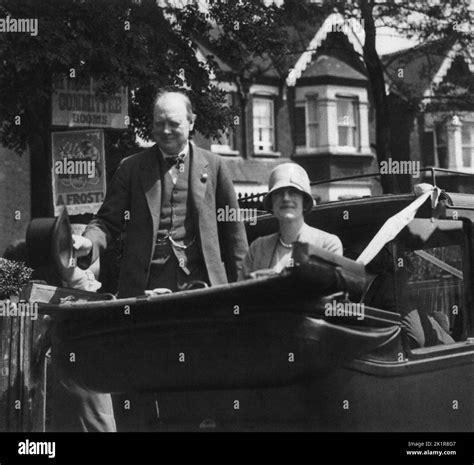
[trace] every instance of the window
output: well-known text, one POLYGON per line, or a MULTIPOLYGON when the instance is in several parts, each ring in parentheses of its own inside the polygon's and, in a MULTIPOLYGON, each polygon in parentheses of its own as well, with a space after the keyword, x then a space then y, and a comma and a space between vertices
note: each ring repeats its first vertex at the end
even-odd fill
POLYGON ((273 100, 269 98, 255 97, 253 100, 253 128, 254 149, 255 153, 264 152, 271 152, 275 151, 275 135, 274 112, 274 107, 273 100))
MULTIPOLYGON (((442 220, 427 218, 414 218, 397 236, 394 240, 386 244, 366 266, 367 273, 375 276, 363 294, 362 301, 365 305, 366 316, 371 314, 371 307, 398 314, 401 318, 401 339, 408 358, 424 358, 423 354, 432 353, 434 346, 438 346, 435 350, 452 350, 468 337, 470 321, 467 316, 470 309, 471 293, 466 273, 469 267, 470 247, 468 240, 469 232, 460 220, 442 220)), ((353 228, 345 246, 344 255, 352 259, 357 259, 379 227, 374 223, 353 228)))
POLYGON ((474 169, 474 114, 468 114, 461 118, 456 115, 434 123, 434 151, 436 164, 441 168, 445 168, 452 167, 456 169, 461 169, 465 168, 474 169))
POLYGON ((449 344, 465 339, 466 313, 464 279, 465 259, 467 255, 462 223, 458 221, 415 218, 398 237, 397 269, 397 277, 399 281, 398 294, 399 302, 402 302, 409 307, 399 309, 404 318, 405 326, 412 348, 443 344, 449 344))
POLYGON ((303 102, 303 104, 297 104, 295 108, 295 132, 296 146, 301 147, 306 147, 306 106, 303 102))
POLYGON ((318 145, 319 137, 319 110, 316 98, 309 98, 307 102, 307 113, 308 117, 307 122, 307 130, 309 145, 309 147, 315 147, 318 145))
POLYGON ((316 147, 319 145, 320 137, 319 131, 320 113, 316 95, 311 97, 305 102, 297 103, 295 110, 295 129, 296 145, 299 147, 316 147))
POLYGON ((437 165, 441 168, 448 168, 449 163, 448 158, 447 129, 446 124, 442 123, 435 124, 435 152, 437 156, 437 165))
POLYGON ((474 122, 470 122, 464 121, 462 128, 462 143, 463 165, 465 167, 474 167, 474 122))
POLYGON ((357 99, 344 97, 337 97, 337 114, 338 136, 338 147, 345 147, 358 148, 359 143, 358 138, 358 108, 357 99))

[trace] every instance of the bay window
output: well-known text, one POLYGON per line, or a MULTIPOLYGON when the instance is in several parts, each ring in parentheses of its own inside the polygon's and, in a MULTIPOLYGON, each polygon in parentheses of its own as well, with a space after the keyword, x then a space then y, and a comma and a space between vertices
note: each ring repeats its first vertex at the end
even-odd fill
POLYGON ((439 118, 437 122, 435 115, 432 125, 434 148, 434 155, 435 165, 441 168, 460 169, 474 169, 474 114, 470 113, 471 114, 457 115, 439 118))

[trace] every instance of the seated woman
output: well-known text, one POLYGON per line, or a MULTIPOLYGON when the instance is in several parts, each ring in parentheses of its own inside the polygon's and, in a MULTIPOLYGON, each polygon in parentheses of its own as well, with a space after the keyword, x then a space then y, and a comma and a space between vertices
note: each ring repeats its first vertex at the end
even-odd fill
POLYGON ((311 192, 310 182, 306 171, 300 166, 294 163, 285 163, 278 166, 271 172, 269 182, 269 190, 263 200, 263 205, 265 209, 273 213, 279 223, 279 232, 256 239, 251 245, 240 272, 239 279, 247 279, 253 271, 265 269, 270 269, 277 273, 292 264, 291 258, 293 249, 293 243, 297 241, 309 243, 316 246, 324 248, 332 252, 342 255, 342 243, 337 236, 309 226, 304 221, 304 213, 311 211, 314 201, 311 192))

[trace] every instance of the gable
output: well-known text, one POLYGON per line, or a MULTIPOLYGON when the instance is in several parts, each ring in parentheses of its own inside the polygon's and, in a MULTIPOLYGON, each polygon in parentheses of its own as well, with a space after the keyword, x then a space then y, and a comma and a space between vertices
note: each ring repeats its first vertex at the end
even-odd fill
POLYGON ((463 73, 464 79, 471 74, 468 64, 460 57, 461 49, 452 39, 443 39, 406 50, 387 55, 381 57, 386 69, 386 75, 390 91, 408 99, 417 100, 435 95, 440 85, 444 82, 452 82, 459 81, 459 71, 463 73))

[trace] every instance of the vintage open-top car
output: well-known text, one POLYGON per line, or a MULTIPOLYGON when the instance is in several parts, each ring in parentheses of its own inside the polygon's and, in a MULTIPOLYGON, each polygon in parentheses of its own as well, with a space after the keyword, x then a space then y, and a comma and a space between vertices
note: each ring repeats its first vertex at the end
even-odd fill
MULTIPOLYGON (((130 299, 109 299, 104 295, 84 296, 79 301, 59 303, 68 291, 63 289, 47 297, 30 286, 29 299, 40 301, 40 312, 55 321, 54 352, 58 371, 94 391, 120 393, 135 392, 156 393, 159 407, 159 430, 189 431, 203 429, 222 431, 468 431, 474 430, 474 300, 474 195, 435 190, 404 224, 395 224, 395 233, 381 234, 381 228, 393 217, 414 203, 414 194, 389 195, 336 201, 315 206, 304 220, 310 225, 338 235, 343 243, 345 258, 299 243, 294 250, 294 266, 277 275, 264 275, 242 282, 163 295, 148 295, 130 299), (355 260, 378 233, 383 243, 380 252, 384 284, 372 300, 368 300, 369 268, 355 260), (147 369, 133 371, 139 360, 147 369), (69 363, 69 353, 75 352, 75 364, 69 363)), ((246 224, 249 240, 277 231, 277 221, 262 211, 255 225, 246 224)))

